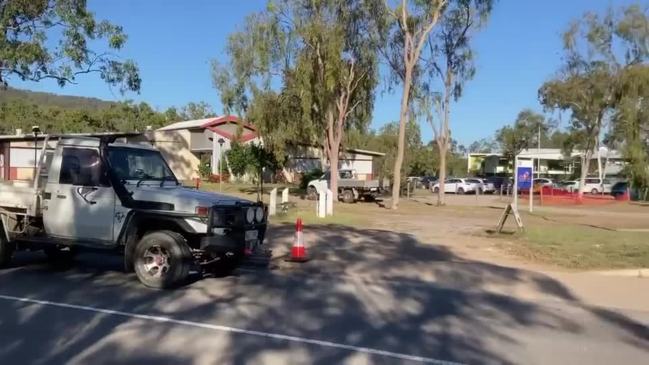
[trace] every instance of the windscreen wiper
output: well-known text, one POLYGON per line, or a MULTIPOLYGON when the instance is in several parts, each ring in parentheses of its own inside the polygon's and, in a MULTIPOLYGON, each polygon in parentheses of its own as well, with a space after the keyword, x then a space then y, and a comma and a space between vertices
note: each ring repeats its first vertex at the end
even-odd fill
POLYGON ((154 177, 150 175, 146 174, 144 174, 138 181, 136 184, 136 187, 139 187, 142 182, 146 180, 150 180, 154 179, 154 177))
POLYGON ((172 181, 172 180, 176 182, 176 185, 178 185, 178 181, 172 176, 166 175, 167 176, 163 176, 160 183, 160 187, 163 187, 165 181, 172 181))

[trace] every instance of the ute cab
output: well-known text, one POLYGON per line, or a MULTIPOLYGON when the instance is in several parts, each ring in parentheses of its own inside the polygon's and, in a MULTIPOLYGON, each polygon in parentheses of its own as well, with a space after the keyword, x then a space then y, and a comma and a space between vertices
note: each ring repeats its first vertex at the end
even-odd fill
POLYGON ((177 179, 159 151, 146 144, 115 143, 114 138, 75 137, 59 139, 54 151, 47 151, 48 141, 44 145, 35 180, 31 185, 0 184, 0 214, 2 221, 0 244, 0 266, 7 263, 16 249, 42 249, 55 260, 70 256, 80 248, 102 249, 124 253, 126 269, 134 269, 141 282, 150 287, 162 288, 175 286, 184 282, 193 266, 209 269, 216 266, 231 265, 263 243, 266 230, 267 210, 263 204, 222 194, 206 192, 184 187, 177 179))

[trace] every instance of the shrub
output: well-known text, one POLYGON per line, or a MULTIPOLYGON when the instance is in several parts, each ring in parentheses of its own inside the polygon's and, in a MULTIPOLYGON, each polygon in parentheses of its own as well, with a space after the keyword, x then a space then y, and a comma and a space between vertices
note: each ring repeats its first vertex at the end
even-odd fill
POLYGON ((219 174, 212 174, 208 176, 208 181, 212 183, 219 183, 221 180, 221 178, 223 182, 228 182, 229 180, 229 175, 227 174, 217 175, 219 174))
POLYGON ((209 163, 203 162, 199 165, 198 171, 198 175, 199 174, 201 178, 205 179, 210 177, 211 173, 211 167, 209 163))

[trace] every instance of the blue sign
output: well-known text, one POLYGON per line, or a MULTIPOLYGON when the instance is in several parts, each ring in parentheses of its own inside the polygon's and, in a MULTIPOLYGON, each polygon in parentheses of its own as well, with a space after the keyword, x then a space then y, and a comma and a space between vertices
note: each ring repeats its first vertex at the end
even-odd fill
POLYGON ((533 173, 532 172, 532 167, 518 167, 517 170, 517 181, 518 189, 530 189, 532 186, 533 173))

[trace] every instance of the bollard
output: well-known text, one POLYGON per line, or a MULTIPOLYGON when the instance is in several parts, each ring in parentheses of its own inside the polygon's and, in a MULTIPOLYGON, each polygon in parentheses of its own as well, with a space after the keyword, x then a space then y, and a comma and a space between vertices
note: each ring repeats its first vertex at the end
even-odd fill
POLYGON ((289 201, 289 188, 284 188, 282 191, 282 199, 281 203, 284 205, 288 203, 289 201))
POLYGON ((317 207, 316 206, 317 212, 316 211, 317 215, 319 218, 325 218, 326 216, 326 195, 324 191, 320 191, 319 193, 319 197, 317 207))
POLYGON ((277 189, 278 188, 273 188, 270 193, 269 212, 269 216, 273 216, 276 215, 277 189))
POLYGON ((329 189, 327 189, 326 196, 326 214, 329 215, 333 215, 333 192, 329 189))

